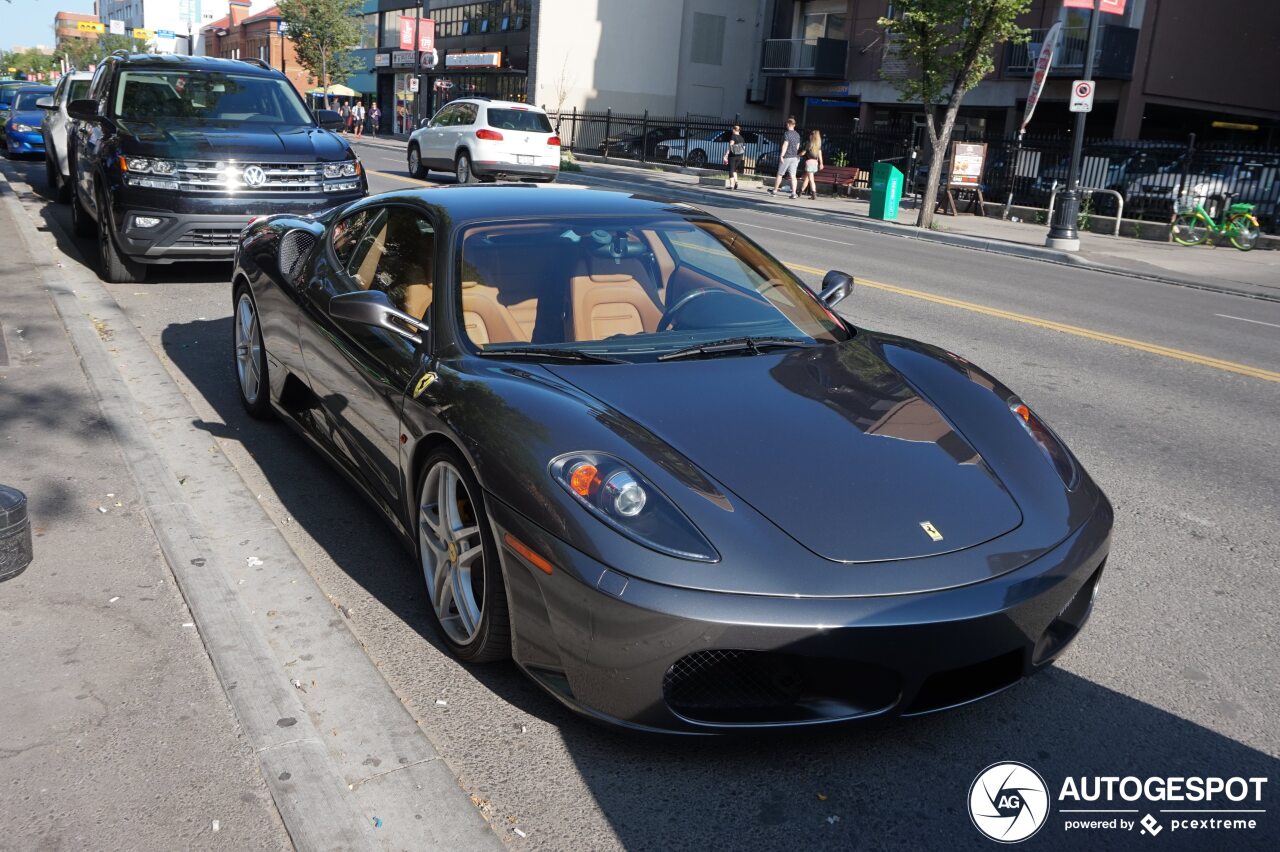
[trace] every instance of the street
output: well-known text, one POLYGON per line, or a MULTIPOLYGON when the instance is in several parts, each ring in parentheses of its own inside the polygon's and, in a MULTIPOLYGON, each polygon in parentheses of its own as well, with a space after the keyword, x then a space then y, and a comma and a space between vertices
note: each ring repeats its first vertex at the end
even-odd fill
MULTIPOLYGON (((229 264, 153 266, 147 283, 103 285, 161 360, 200 420, 172 427, 209 434, 326 595, 349 610, 348 626, 499 837, 513 849, 863 849, 985 848, 969 823, 964 799, 975 774, 996 760, 1024 761, 1048 776, 1261 776, 1280 781, 1280 655, 1276 654, 1280 551, 1280 303, 889 236, 755 210, 728 196, 708 209, 741 229, 815 286, 829 268, 848 271, 859 284, 839 310, 858 325, 938 344, 985 368, 1021 394, 1071 446, 1115 505, 1116 525, 1108 568, 1091 623, 1054 669, 989 700, 938 715, 833 729, 708 740, 646 736, 605 729, 570 714, 508 663, 467 666, 448 655, 428 623, 420 573, 376 513, 328 464, 281 424, 251 421, 239 405, 231 367, 229 264)), ((72 248, 58 262, 96 270, 95 243, 71 237, 69 207, 50 200, 40 160, 1 165, 31 218, 72 248)), ((374 194, 425 185, 407 176, 403 149, 381 142, 355 143, 374 194)), ((1273 850, 1280 842, 1275 789, 1266 789, 1259 830, 1220 845, 1273 850)), ((1073 848, 1078 838, 1045 832, 1035 839, 1041 848, 1073 848)), ((1174 847, 1207 848, 1203 837, 1166 838, 1174 847)), ((589 172, 562 175, 561 183, 594 183, 589 172)))

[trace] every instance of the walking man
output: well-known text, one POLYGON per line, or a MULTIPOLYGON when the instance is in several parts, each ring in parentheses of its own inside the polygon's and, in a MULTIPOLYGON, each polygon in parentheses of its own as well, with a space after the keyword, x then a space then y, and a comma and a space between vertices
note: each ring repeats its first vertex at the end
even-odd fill
POLYGON ((796 128, 796 121, 794 117, 789 117, 786 122, 786 127, 780 152, 779 164, 774 186, 768 189, 769 195, 774 195, 780 187, 784 173, 789 176, 790 184, 790 196, 793 200, 798 197, 797 188, 797 170, 799 162, 801 140, 796 128))
POLYGON ((366 114, 365 108, 362 101, 357 101, 353 107, 353 124, 356 137, 361 137, 363 133, 366 114))

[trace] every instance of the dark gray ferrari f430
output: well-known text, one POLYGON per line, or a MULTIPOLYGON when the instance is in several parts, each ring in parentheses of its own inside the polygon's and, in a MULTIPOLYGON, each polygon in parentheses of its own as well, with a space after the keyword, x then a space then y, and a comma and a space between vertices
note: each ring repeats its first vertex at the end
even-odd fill
POLYGON ((619 193, 569 188, 493 186, 422 189, 369 197, 312 217, 273 216, 253 222, 241 235, 234 276, 234 366, 242 401, 253 416, 279 415, 298 430, 377 505, 419 560, 433 616, 448 647, 462 660, 479 662, 509 657, 558 700, 593 718, 636 728, 698 733, 927 713, 992 695, 1051 663, 1088 619, 1109 548, 1113 514, 1108 501, 1060 439, 1010 390, 962 357, 920 342, 854 327, 832 310, 853 288, 850 276, 832 271, 816 295, 778 261, 730 226, 692 207, 619 193))

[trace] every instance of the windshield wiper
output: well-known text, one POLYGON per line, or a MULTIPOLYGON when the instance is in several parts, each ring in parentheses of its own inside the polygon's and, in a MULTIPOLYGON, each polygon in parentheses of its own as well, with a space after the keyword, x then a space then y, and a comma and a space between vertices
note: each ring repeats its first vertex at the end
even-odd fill
POLYGON ((536 347, 524 347, 516 349, 483 349, 476 353, 482 357, 546 357, 590 363, 625 364, 630 362, 624 360, 575 349, 542 348, 536 347))
POLYGON ((814 345, 807 341, 795 338, 779 337, 745 337, 731 338, 699 344, 657 356, 658 361, 674 360, 693 357, 717 355, 725 353, 746 351, 752 354, 760 354, 768 349, 802 347, 814 345))

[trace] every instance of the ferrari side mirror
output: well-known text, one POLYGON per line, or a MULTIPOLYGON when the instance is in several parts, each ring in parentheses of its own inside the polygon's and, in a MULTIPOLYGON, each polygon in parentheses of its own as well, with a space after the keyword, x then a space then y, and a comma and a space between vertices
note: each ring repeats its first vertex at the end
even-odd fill
POLYGON ((430 330, 427 324, 396 308, 385 293, 379 290, 368 290, 340 294, 330 299, 328 311, 330 316, 335 319, 386 329, 418 345, 423 343, 423 335, 430 330))
POLYGON ((851 294, 854 284, 853 277, 846 273, 832 269, 824 277, 821 290, 818 297, 828 308, 832 308, 851 294))

